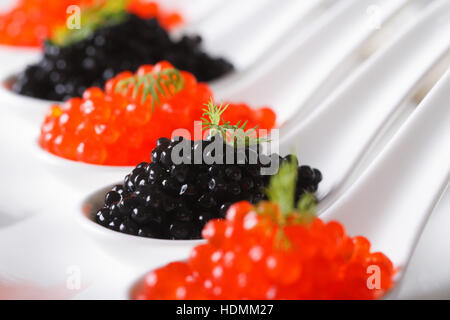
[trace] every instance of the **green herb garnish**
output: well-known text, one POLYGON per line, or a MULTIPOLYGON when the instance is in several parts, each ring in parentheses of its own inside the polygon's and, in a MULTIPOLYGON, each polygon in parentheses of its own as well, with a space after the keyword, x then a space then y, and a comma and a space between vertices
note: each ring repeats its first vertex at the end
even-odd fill
POLYGON ((271 177, 269 185, 266 189, 266 195, 270 201, 278 204, 283 215, 283 216, 287 216, 295 212, 298 214, 298 218, 304 219, 306 217, 315 216, 317 201, 314 195, 310 193, 307 193, 301 196, 297 204, 295 204, 295 195, 298 172, 297 162, 294 160, 296 156, 293 156, 291 160, 281 165, 277 174, 271 177))
POLYGON ((160 104, 159 94, 166 98, 174 95, 183 89, 185 84, 180 72, 174 68, 168 68, 155 73, 151 73, 141 76, 133 76, 119 81, 116 87, 116 92, 120 92, 125 93, 131 86, 133 89, 133 98, 136 97, 140 90, 142 90, 142 98, 141 102, 144 103, 150 95, 151 97, 152 107, 152 111, 154 111, 156 104, 160 104))
POLYGON ((225 121, 222 116, 228 107, 228 104, 224 106, 223 103, 219 105, 215 104, 212 97, 209 102, 205 104, 206 109, 203 109, 203 114, 201 119, 204 131, 210 129, 210 135, 214 135, 219 134, 227 143, 231 141, 236 146, 246 146, 268 141, 267 139, 258 137, 256 130, 259 126, 256 126, 250 129, 246 130, 248 120, 243 123, 240 121, 233 125, 229 121, 225 121))
POLYGON ((295 190, 296 186, 298 169, 295 161, 291 161, 284 163, 279 169, 278 173, 271 177, 268 188, 266 188, 266 194, 268 198, 271 202, 277 203, 280 208, 283 215, 291 214, 294 210, 295 196, 295 190))

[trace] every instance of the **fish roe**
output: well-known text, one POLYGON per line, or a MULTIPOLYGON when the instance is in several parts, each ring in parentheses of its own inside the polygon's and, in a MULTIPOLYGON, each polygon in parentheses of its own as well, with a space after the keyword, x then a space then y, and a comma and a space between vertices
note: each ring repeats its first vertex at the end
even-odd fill
MULTIPOLYGON (((87 89, 80 98, 72 98, 63 103, 51 107, 41 127, 40 146, 47 151, 64 158, 94 164, 120 166, 134 166, 148 158, 160 137, 170 137, 175 129, 183 128, 194 134, 193 121, 201 121, 204 105, 214 95, 207 84, 198 82, 192 74, 184 71, 179 71, 184 86, 174 94, 158 92, 158 97, 149 96, 143 101, 143 88, 139 86, 135 95, 132 82, 125 90, 118 90, 123 80, 141 76, 159 77, 165 69, 177 70, 169 62, 161 62, 154 65, 143 65, 135 73, 123 72, 106 82, 104 90, 94 87, 87 89)), ((248 128, 256 127, 271 130, 275 125, 276 115, 269 107, 253 109, 243 104, 230 104, 222 118, 233 123, 240 121, 248 121, 248 128)))
POLYGON ((132 293, 132 299, 253 299, 257 300, 264 299, 376 299, 382 297, 393 285, 394 268, 392 263, 383 253, 370 251, 370 242, 364 237, 349 237, 340 223, 332 221, 327 223, 313 216, 306 222, 299 222, 295 212, 282 224, 278 223, 281 213, 278 205, 272 202, 260 202, 256 207, 247 202, 239 202, 230 207, 225 220, 210 220, 203 230, 203 236, 208 242, 193 248, 188 261, 172 263, 148 273, 132 293), (373 266, 377 266, 379 283, 371 279, 373 266))
MULTIPOLYGON (((0 13, 0 44, 16 46, 37 47, 41 46, 44 40, 52 37, 57 27, 64 25, 68 16, 67 9, 70 5, 89 6, 97 2, 97 0, 59 0, 55 1, 35 0, 19 0, 15 6, 8 11, 0 13)), ((183 20, 180 14, 176 12, 169 12, 163 9, 155 2, 140 0, 128 0, 127 7, 127 11, 135 14, 143 18, 157 18, 163 27, 170 29, 181 24, 183 20)), ((103 0, 106 1, 116 1, 114 0, 103 0)))

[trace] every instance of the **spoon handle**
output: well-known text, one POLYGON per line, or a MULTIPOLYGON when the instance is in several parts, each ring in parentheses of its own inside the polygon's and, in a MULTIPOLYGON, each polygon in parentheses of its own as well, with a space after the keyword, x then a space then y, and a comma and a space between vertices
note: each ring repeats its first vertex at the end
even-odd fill
POLYGON ((295 28, 302 19, 315 8, 319 6, 322 0, 294 1, 252 0, 241 1, 237 0, 232 0, 219 12, 193 29, 200 33, 205 40, 204 44, 209 53, 220 54, 232 61, 237 70, 243 70, 249 67, 253 63, 276 42, 287 33, 295 28), (230 16, 233 16, 233 24, 230 24, 230 16))
MULTIPOLYGON (((263 67, 255 69, 239 81, 215 88, 217 95, 220 99, 229 99, 246 101, 254 105, 269 105, 276 109, 278 121, 286 127, 299 112, 303 113, 304 104, 320 87, 320 85, 333 75, 339 73, 337 69, 363 42, 376 32, 377 26, 370 26, 371 19, 377 19, 373 23, 382 24, 396 13, 408 1, 404 0, 347 0, 345 1, 338 1, 316 19, 306 28, 299 27, 295 32, 290 32, 290 39, 280 48, 265 57, 263 67), (367 13, 371 7, 379 9, 376 17, 372 17, 367 13)), ((248 54, 241 50, 237 50, 238 55, 248 54)))
POLYGON ((394 258, 396 265, 405 265, 419 237, 428 217, 448 183, 450 176, 450 69, 402 127, 394 138, 372 164, 365 173, 334 206, 324 213, 324 219, 335 219, 344 223, 347 227, 350 234, 363 234, 374 241, 377 250, 381 250, 394 258))
POLYGON ((350 176, 355 167, 377 136, 403 106, 401 102, 408 98, 423 77, 450 48, 450 1, 442 0, 434 3, 418 22, 414 24, 388 47, 377 54, 323 103, 305 123, 284 135, 281 135, 280 150, 282 154, 297 150, 302 163, 307 163, 321 169, 324 175, 320 193, 327 195, 326 202, 331 203, 339 188, 350 176))

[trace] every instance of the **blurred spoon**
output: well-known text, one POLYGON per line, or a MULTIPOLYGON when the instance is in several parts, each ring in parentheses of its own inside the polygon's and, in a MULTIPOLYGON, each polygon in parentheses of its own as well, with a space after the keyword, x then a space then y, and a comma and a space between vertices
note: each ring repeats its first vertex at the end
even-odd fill
POLYGON ((188 27, 194 24, 199 23, 203 20, 208 18, 212 12, 220 10, 225 5, 226 1, 224 0, 192 0, 188 1, 178 0, 165 0, 163 4, 165 8, 166 7, 170 9, 175 9, 179 10, 186 21, 180 28, 181 29, 188 27))
POLYGON ((337 220, 343 223, 351 235, 361 234, 369 238, 375 250, 384 252, 403 273, 429 216, 449 182, 450 174, 450 110, 447 105, 450 98, 450 72, 449 70, 424 100, 418 108, 402 127, 394 138, 363 175, 334 205, 324 212, 322 217, 327 220, 337 220))
POLYGON ((284 125, 296 124, 298 119, 311 109, 305 110, 305 104, 312 105, 308 101, 332 78, 341 80, 348 75, 348 68, 343 72, 339 69, 351 59, 355 59, 354 54, 370 37, 377 33, 379 28, 399 11, 409 1, 403 0, 348 0, 337 2, 303 30, 295 29, 282 47, 264 57, 262 64, 259 68, 252 69, 244 75, 238 73, 212 84, 216 98, 234 101, 245 101, 253 105, 268 105, 275 109, 280 123, 284 125), (368 8, 377 8, 377 13, 375 18, 367 13, 368 8), (370 23, 374 19, 373 25, 370 23))
POLYGON ((208 52, 227 57, 235 66, 237 70, 244 70, 254 62, 285 34, 289 31, 302 32, 298 27, 306 16, 321 4, 325 0, 293 1, 253 0, 240 1, 236 0, 230 0, 208 18, 183 30, 183 32, 190 31, 200 34, 204 40, 204 45, 208 52))
POLYGON ((379 52, 351 77, 312 114, 304 123, 290 131, 284 133, 281 127, 280 151, 283 155, 297 149, 301 163, 307 163, 320 169, 325 176, 319 191, 319 196, 322 200, 318 209, 322 210, 335 200, 345 183, 351 183, 352 175, 364 154, 389 123, 404 106, 401 102, 414 93, 415 88, 427 73, 450 48, 450 38, 446 36, 450 31, 450 1, 442 0, 437 2, 424 13, 422 18, 411 26, 387 48, 379 52))

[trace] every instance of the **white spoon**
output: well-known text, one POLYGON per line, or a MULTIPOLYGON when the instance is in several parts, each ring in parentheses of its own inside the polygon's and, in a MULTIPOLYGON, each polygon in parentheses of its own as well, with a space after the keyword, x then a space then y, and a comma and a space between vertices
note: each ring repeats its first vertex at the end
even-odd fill
POLYGON ((450 109, 448 105, 450 98, 450 71, 448 71, 399 131, 395 137, 387 146, 364 174, 341 199, 322 215, 325 220, 333 219, 342 222, 351 235, 362 234, 372 242, 373 250, 382 251, 393 261, 394 265, 401 268, 401 274, 406 267, 422 231, 429 216, 449 181, 450 175, 450 109))
POLYGON ((296 150, 302 163, 306 163, 318 168, 323 172, 324 178, 319 191, 319 196, 322 200, 319 209, 325 209, 342 191, 344 185, 353 179, 352 172, 356 172, 357 165, 376 137, 380 135, 387 125, 402 108, 401 102, 414 92, 416 84, 450 47, 450 38, 446 36, 450 31, 450 1, 442 0, 429 8, 422 18, 413 25, 391 45, 368 61, 359 71, 351 77, 331 96, 300 126, 289 132, 284 132, 281 128, 280 150, 283 155, 296 150))
POLYGON ((341 79, 346 76, 339 69, 365 41, 377 32, 378 25, 382 25, 405 5, 406 0, 348 0, 338 2, 312 23, 308 29, 294 33, 284 46, 278 50, 275 54, 266 56, 262 67, 251 70, 245 75, 237 74, 211 85, 217 98, 238 101, 244 101, 253 105, 268 105, 275 109, 281 124, 302 112, 306 104, 326 82, 337 76, 341 79), (375 18, 366 12, 371 8, 377 8, 378 12, 375 18))

